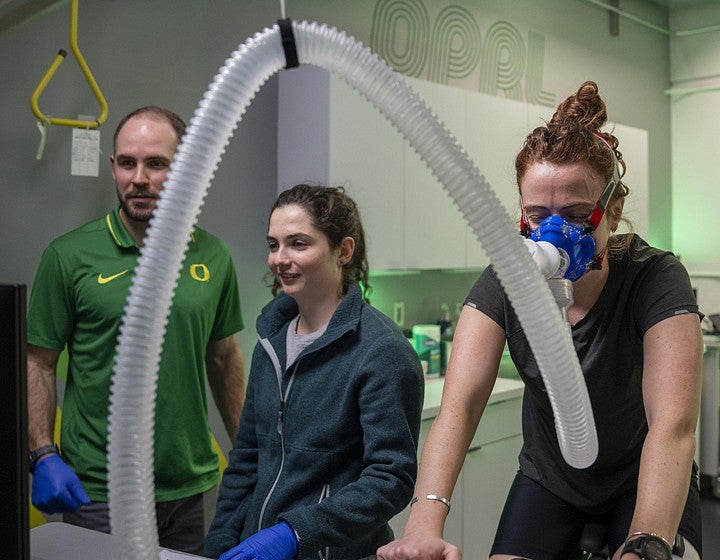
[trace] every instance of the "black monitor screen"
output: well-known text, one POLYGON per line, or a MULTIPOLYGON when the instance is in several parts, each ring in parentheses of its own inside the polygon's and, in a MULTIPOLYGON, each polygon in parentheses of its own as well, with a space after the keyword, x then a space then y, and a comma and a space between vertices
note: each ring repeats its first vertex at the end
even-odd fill
POLYGON ((3 388, 0 392, 0 427, 4 452, 0 454, 0 501, 0 526, 3 534, 0 540, 0 558, 29 560, 29 493, 27 427, 26 342, 26 289, 24 285, 10 285, 0 284, 0 368, 3 388))

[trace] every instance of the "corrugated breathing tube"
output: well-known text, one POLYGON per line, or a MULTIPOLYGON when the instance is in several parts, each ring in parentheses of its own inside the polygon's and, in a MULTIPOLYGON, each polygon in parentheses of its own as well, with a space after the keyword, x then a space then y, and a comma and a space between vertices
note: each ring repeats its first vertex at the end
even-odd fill
MULTIPOLYGON (((278 24, 248 39, 226 61, 213 80, 195 112, 180 145, 148 229, 127 302, 120 331, 111 388, 108 455, 109 497, 112 532, 119 542, 123 559, 142 560, 157 558, 158 541, 155 516, 153 469, 154 411, 158 367, 167 318, 190 235, 220 159, 243 113, 261 86, 287 64, 278 24)), ((502 204, 462 148, 400 75, 351 37, 323 24, 291 23, 299 62, 317 65, 340 76, 372 102, 409 141, 443 185, 485 249, 522 324, 541 371, 555 415, 556 430, 563 457, 572 467, 585 468, 593 463, 597 454, 597 438, 589 399, 569 331, 545 282, 502 204)))

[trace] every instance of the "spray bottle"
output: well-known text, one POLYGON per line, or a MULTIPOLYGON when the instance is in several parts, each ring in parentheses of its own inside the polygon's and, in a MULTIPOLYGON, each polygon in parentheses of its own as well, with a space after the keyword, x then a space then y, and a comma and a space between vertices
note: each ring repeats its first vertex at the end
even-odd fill
POLYGON ((444 375, 447 367, 452 346, 452 342, 454 335, 455 325, 451 317, 449 305, 444 302, 441 306, 441 318, 437 322, 440 326, 441 335, 440 336, 440 345, 441 375, 444 375))

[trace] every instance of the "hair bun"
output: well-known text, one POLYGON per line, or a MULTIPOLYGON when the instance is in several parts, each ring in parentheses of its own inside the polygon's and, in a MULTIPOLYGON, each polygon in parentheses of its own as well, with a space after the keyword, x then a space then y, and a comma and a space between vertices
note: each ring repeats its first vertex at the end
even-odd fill
POLYGON ((607 113, 605 104, 600 96, 597 84, 592 81, 586 81, 579 88, 576 93, 568 97, 559 105, 550 121, 549 125, 558 124, 564 121, 574 121, 586 128, 591 132, 598 133, 607 120, 607 113))

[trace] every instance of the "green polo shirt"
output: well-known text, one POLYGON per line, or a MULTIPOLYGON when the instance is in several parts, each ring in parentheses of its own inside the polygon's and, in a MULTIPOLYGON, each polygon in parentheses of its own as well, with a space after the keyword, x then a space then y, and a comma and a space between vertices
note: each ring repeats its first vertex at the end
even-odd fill
MULTIPOLYGON (((119 329, 140 248, 122 224, 117 206, 112 212, 54 240, 44 252, 35 279, 28 306, 27 340, 30 344, 59 351, 67 344, 69 356, 68 375, 64 398, 61 433, 62 455, 77 473, 92 501, 107 501, 106 451, 109 390, 119 329)), ((219 481, 218 459, 212 448, 205 385, 204 356, 208 342, 230 336, 243 328, 236 274, 228 249, 221 240, 197 227, 191 238, 174 297, 164 341, 158 378, 155 437, 155 480, 157 501, 176 500, 208 490, 219 481)))

